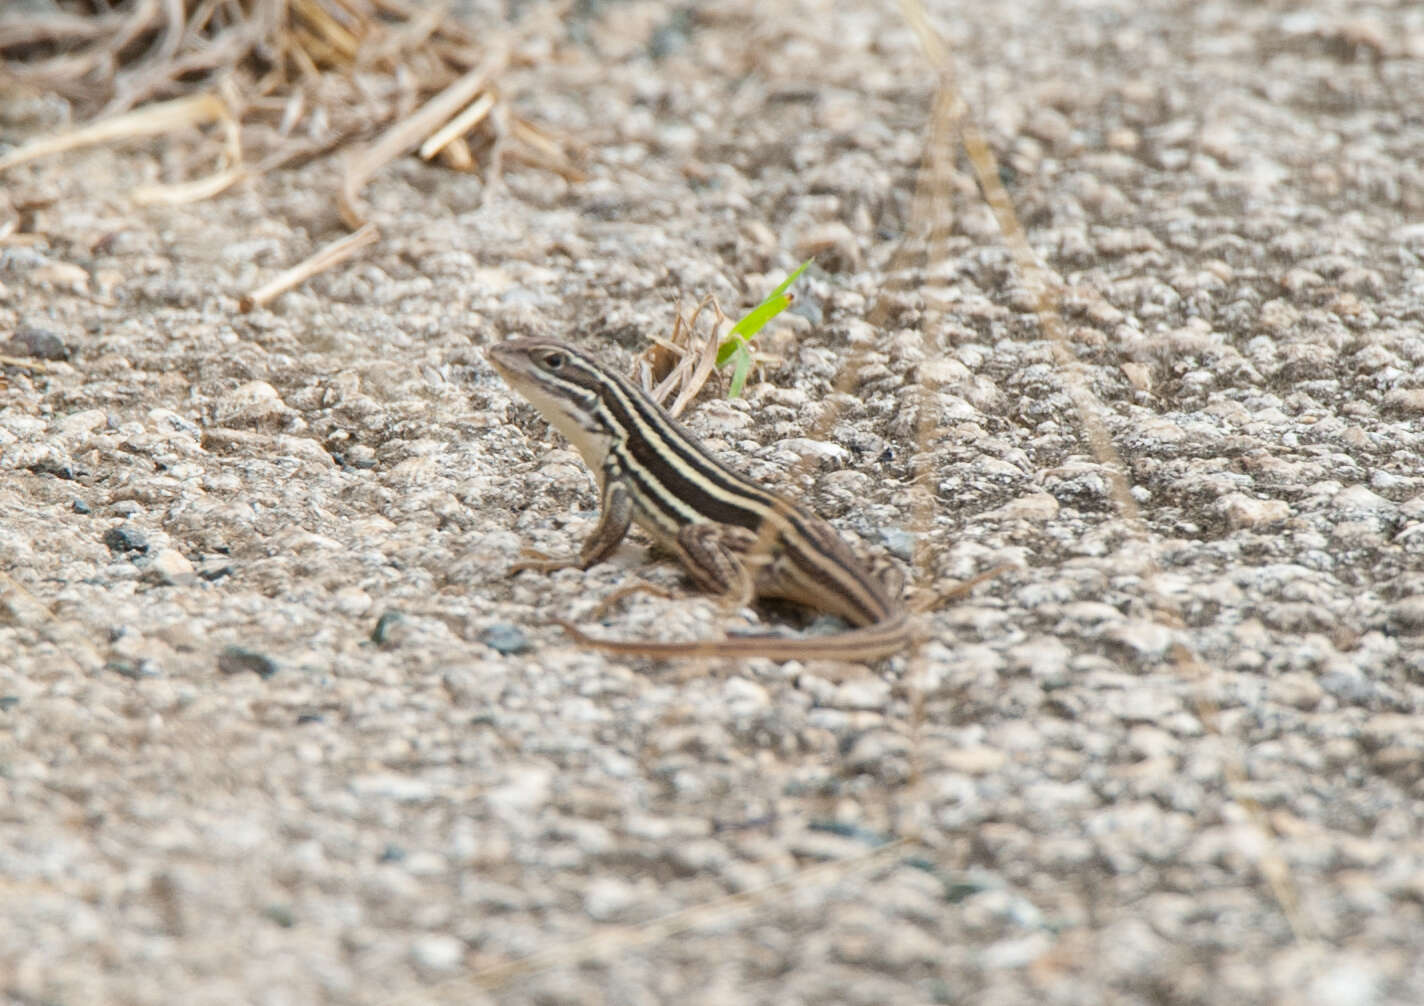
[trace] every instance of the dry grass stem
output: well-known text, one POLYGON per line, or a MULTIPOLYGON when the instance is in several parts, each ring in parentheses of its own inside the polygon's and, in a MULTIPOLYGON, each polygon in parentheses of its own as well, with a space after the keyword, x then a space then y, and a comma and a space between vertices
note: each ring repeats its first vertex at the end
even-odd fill
POLYGON ((473 154, 464 137, 455 137, 438 155, 441 163, 450 169, 462 172, 473 172, 477 165, 473 154))
POLYGON ((42 372, 46 372, 48 368, 43 361, 36 360, 5 355, 0 355, 0 366, 10 366, 18 368, 24 368, 33 371, 42 372))
POLYGON ((154 185, 142 186, 135 190, 133 198, 138 205, 151 205, 158 204, 177 205, 201 201, 216 196, 247 176, 250 172, 244 166, 239 166, 221 169, 203 178, 169 185, 154 185))
POLYGON ((346 170, 339 199, 340 212, 347 225, 357 229, 366 221, 358 197, 359 191, 374 173, 394 158, 417 148, 421 142, 482 91, 486 89, 508 64, 511 46, 506 38, 492 43, 481 63, 452 83, 410 116, 397 122, 369 146, 355 155, 346 170))
POLYGON ((575 166, 564 149, 572 144, 566 139, 556 139, 547 132, 528 121, 514 116, 510 132, 516 144, 510 152, 513 157, 529 165, 552 171, 573 182, 582 182, 587 176, 575 166))
POLYGON ((191 126, 198 126, 221 120, 232 121, 232 116, 225 102, 216 93, 208 92, 152 105, 139 110, 100 120, 56 136, 38 138, 0 158, 0 172, 35 159, 89 146, 169 133, 191 126))
POLYGON ((242 299, 239 306, 244 313, 265 305, 278 296, 317 274, 352 257, 359 250, 379 240, 379 230, 373 223, 366 223, 354 232, 330 243, 297 265, 283 272, 242 299))
POLYGON ((695 358, 695 365, 684 379, 682 389, 668 410, 675 417, 680 416, 686 407, 702 389, 714 372, 720 339, 720 334, 723 323, 728 320, 714 298, 709 298, 695 311, 688 327, 691 332, 703 307, 710 305, 715 312, 716 317, 701 351, 695 358))
POLYGON ((185 203, 216 195, 237 182, 303 158, 317 155, 387 128, 350 161, 337 201, 343 218, 354 230, 366 221, 358 196, 363 184, 387 162, 423 144, 422 156, 461 171, 473 170, 477 160, 466 134, 481 129, 490 137, 488 186, 497 182, 505 137, 515 140, 510 151, 521 161, 574 178, 581 176, 555 138, 508 113, 492 84, 510 63, 513 39, 552 31, 568 4, 538 7, 516 30, 495 36, 471 32, 450 17, 450 3, 413 4, 392 0, 146 0, 116 14, 87 17, 66 13, 0 19, 0 81, 53 92, 83 107, 104 109, 97 120, 58 136, 41 138, 0 159, 0 170, 78 147, 164 134, 221 118, 228 125, 227 162, 203 178, 172 185, 142 187, 134 194, 140 203, 185 203), (240 125, 251 125, 258 142, 238 142, 240 125), (243 146, 252 151, 253 165, 242 162, 243 146))
POLYGON ((700 301, 690 317, 684 317, 680 307, 675 316, 673 331, 668 338, 653 336, 651 345, 635 364, 641 375, 643 387, 658 404, 665 404, 668 396, 680 388, 678 398, 668 410, 673 417, 679 417, 688 403, 694 399, 714 373, 722 326, 728 320, 713 296, 709 294, 700 301), (710 306, 716 316, 700 350, 694 351, 692 345, 701 312, 710 306))
POLYGON ((970 595, 974 589, 986 582, 1012 571, 1014 566, 1007 564, 1001 564, 961 582, 937 592, 926 601, 915 606, 916 612, 929 612, 937 610, 952 602, 961 600, 970 595))
MULTIPOLYGON (((941 83, 935 108, 962 142, 980 187, 1024 281, 1034 298, 1034 311, 1047 338, 1093 455, 1109 474, 1111 496, 1127 531, 1147 549, 1145 584, 1150 588, 1158 567, 1155 544, 1130 493, 1127 469, 1104 420, 1105 408, 1081 378, 1079 365, 1068 339, 1059 307, 1064 284, 1034 255, 1003 183, 996 159, 956 89, 951 51, 930 23, 920 0, 902 0, 902 7, 941 83)), ((1228 759, 1223 769, 1229 797, 1247 810, 1266 842, 1267 852, 1261 857, 1260 870, 1298 941, 1308 933, 1300 911, 1297 889, 1285 860, 1277 853, 1262 810, 1238 791, 1247 774, 1238 761, 1228 759)), ((1174 653, 1179 671, 1204 683, 1212 669, 1186 646, 1178 644, 1174 653)), ((1217 732, 1213 703, 1201 693, 1196 701, 1198 714, 1207 728, 1217 732)), ((1163 615, 1156 604, 1151 607, 1160 621, 1163 615)))
POLYGON ((419 148, 419 157, 428 161, 446 148, 451 143, 473 130, 489 113, 494 106, 496 99, 493 91, 486 91, 473 101, 462 111, 424 141, 419 148))
POLYGON ((1118 510, 1133 534, 1146 541, 1148 536, 1129 488, 1124 465, 1103 419, 1103 407, 1079 377, 1077 362, 1070 346, 1059 307, 1062 297, 1063 282, 1046 267, 1031 249, 1001 179, 997 161, 957 90, 950 50, 931 25, 919 0, 903 0, 902 7, 941 83, 936 109, 963 144, 976 178, 1023 279, 1035 299, 1035 313, 1049 341, 1095 458, 1110 471, 1111 491, 1118 510))

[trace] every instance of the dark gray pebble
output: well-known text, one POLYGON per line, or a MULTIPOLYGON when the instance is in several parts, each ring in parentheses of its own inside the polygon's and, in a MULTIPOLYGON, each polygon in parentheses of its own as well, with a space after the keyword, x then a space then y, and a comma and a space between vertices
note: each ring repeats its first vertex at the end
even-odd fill
POLYGON ((220 654, 218 660, 218 669, 225 674, 234 674, 250 671, 265 679, 273 676, 278 671, 278 665, 270 658, 260 653, 237 646, 226 646, 220 654))
POLYGON ((132 552, 144 553, 148 551, 149 545, 146 536, 138 529, 125 525, 119 525, 106 530, 103 537, 104 544, 112 551, 117 553, 132 552))
POLYGON ((393 610, 387 610, 380 615, 370 637, 372 641, 378 645, 383 645, 389 640, 392 628, 404 621, 404 616, 401 612, 393 610))
POLYGON ((529 647, 528 639, 520 628, 508 623, 496 623, 483 630, 480 635, 481 641, 502 655, 510 655, 527 651, 529 647))
POLYGON ((54 361, 67 359, 71 353, 62 338, 52 331, 28 325, 21 325, 4 345, 5 351, 11 355, 54 361))
POLYGON ((152 660, 142 659, 135 661, 124 659, 116 659, 105 664, 105 669, 133 680, 137 680, 159 676, 159 670, 152 660))

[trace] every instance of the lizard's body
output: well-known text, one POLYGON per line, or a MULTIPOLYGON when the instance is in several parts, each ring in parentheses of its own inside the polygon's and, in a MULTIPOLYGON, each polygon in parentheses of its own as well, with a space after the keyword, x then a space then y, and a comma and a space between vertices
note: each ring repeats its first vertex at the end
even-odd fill
POLYGON ((907 617, 829 523, 723 465, 639 389, 580 350, 553 339, 519 339, 493 345, 487 354, 498 373, 570 441, 596 477, 601 499, 600 519, 575 560, 520 564, 519 568, 586 568, 610 556, 635 522, 681 561, 700 587, 719 594, 784 598, 840 616, 858 628, 832 636, 795 639, 761 636, 681 643, 599 640, 563 623, 578 641, 607 651, 644 656, 761 656, 777 659, 873 660, 901 650, 909 640, 907 617))

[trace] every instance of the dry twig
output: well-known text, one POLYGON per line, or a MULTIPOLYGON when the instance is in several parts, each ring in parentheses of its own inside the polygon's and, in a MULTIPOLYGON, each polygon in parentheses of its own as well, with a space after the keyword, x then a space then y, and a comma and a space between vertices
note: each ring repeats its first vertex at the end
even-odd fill
POLYGON ((358 199, 359 191, 374 172, 397 156, 415 150, 422 141, 489 86, 508 64, 510 52, 508 40, 501 39, 490 46, 482 62, 445 88, 414 114, 395 123, 379 138, 353 158, 346 171, 339 199, 340 212, 348 226, 359 228, 365 221, 358 199))
POLYGON ((240 300, 240 309, 245 313, 265 305, 278 296, 317 274, 352 257, 357 251, 379 240, 379 231, 373 223, 366 223, 354 232, 325 246, 313 255, 295 266, 286 270, 240 300))

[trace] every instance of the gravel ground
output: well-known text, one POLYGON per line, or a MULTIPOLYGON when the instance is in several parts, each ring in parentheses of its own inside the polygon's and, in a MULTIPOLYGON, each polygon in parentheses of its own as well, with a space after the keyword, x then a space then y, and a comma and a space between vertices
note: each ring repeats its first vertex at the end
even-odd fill
MULTIPOLYGON (((913 203, 936 80, 897 10, 808 1, 767 10, 735 1, 692 9, 645 3, 582 6, 546 58, 505 81, 521 111, 587 144, 586 183, 511 166, 501 189, 407 158, 366 190, 385 239, 361 258, 246 316, 236 298, 341 232, 331 201, 338 165, 317 161, 191 207, 137 209, 126 196, 140 183, 201 173, 188 139, 68 155, 7 173, 0 201, 55 200, 34 213, 40 244, 0 244, 0 354, 51 357, 43 372, 5 365, 0 425, 0 998, 16 1004, 167 1003, 1408 1003, 1424 988, 1424 11, 1408 4, 980 4, 931 12, 955 46, 963 95, 986 133, 1032 246, 1065 284, 1064 319, 1076 366, 1058 364, 992 219, 964 173, 931 213, 913 203), (687 586, 640 538, 590 572, 505 575, 523 545, 567 553, 590 528, 597 502, 577 457, 492 375, 480 348, 509 334, 561 334, 622 361, 671 325, 675 305, 713 292, 730 312, 755 304, 810 248, 821 252, 796 308, 765 339, 770 361, 743 402, 703 401, 688 422, 714 448, 873 546, 922 557, 920 584, 1011 570, 926 618, 917 652, 873 666, 618 660, 573 648, 546 618, 588 619, 597 600, 638 579, 687 586), (1142 516, 1126 521, 1111 498, 1113 463, 1090 450, 1074 388, 1095 398, 1142 516), (485 970, 551 952, 522 973, 485 970)), ((802 626, 795 611, 722 612, 709 598, 626 600, 599 630, 626 638, 711 636, 747 620, 802 626)), ((48 99, 13 95, 0 106, 10 141, 55 128, 65 109, 48 99)))

